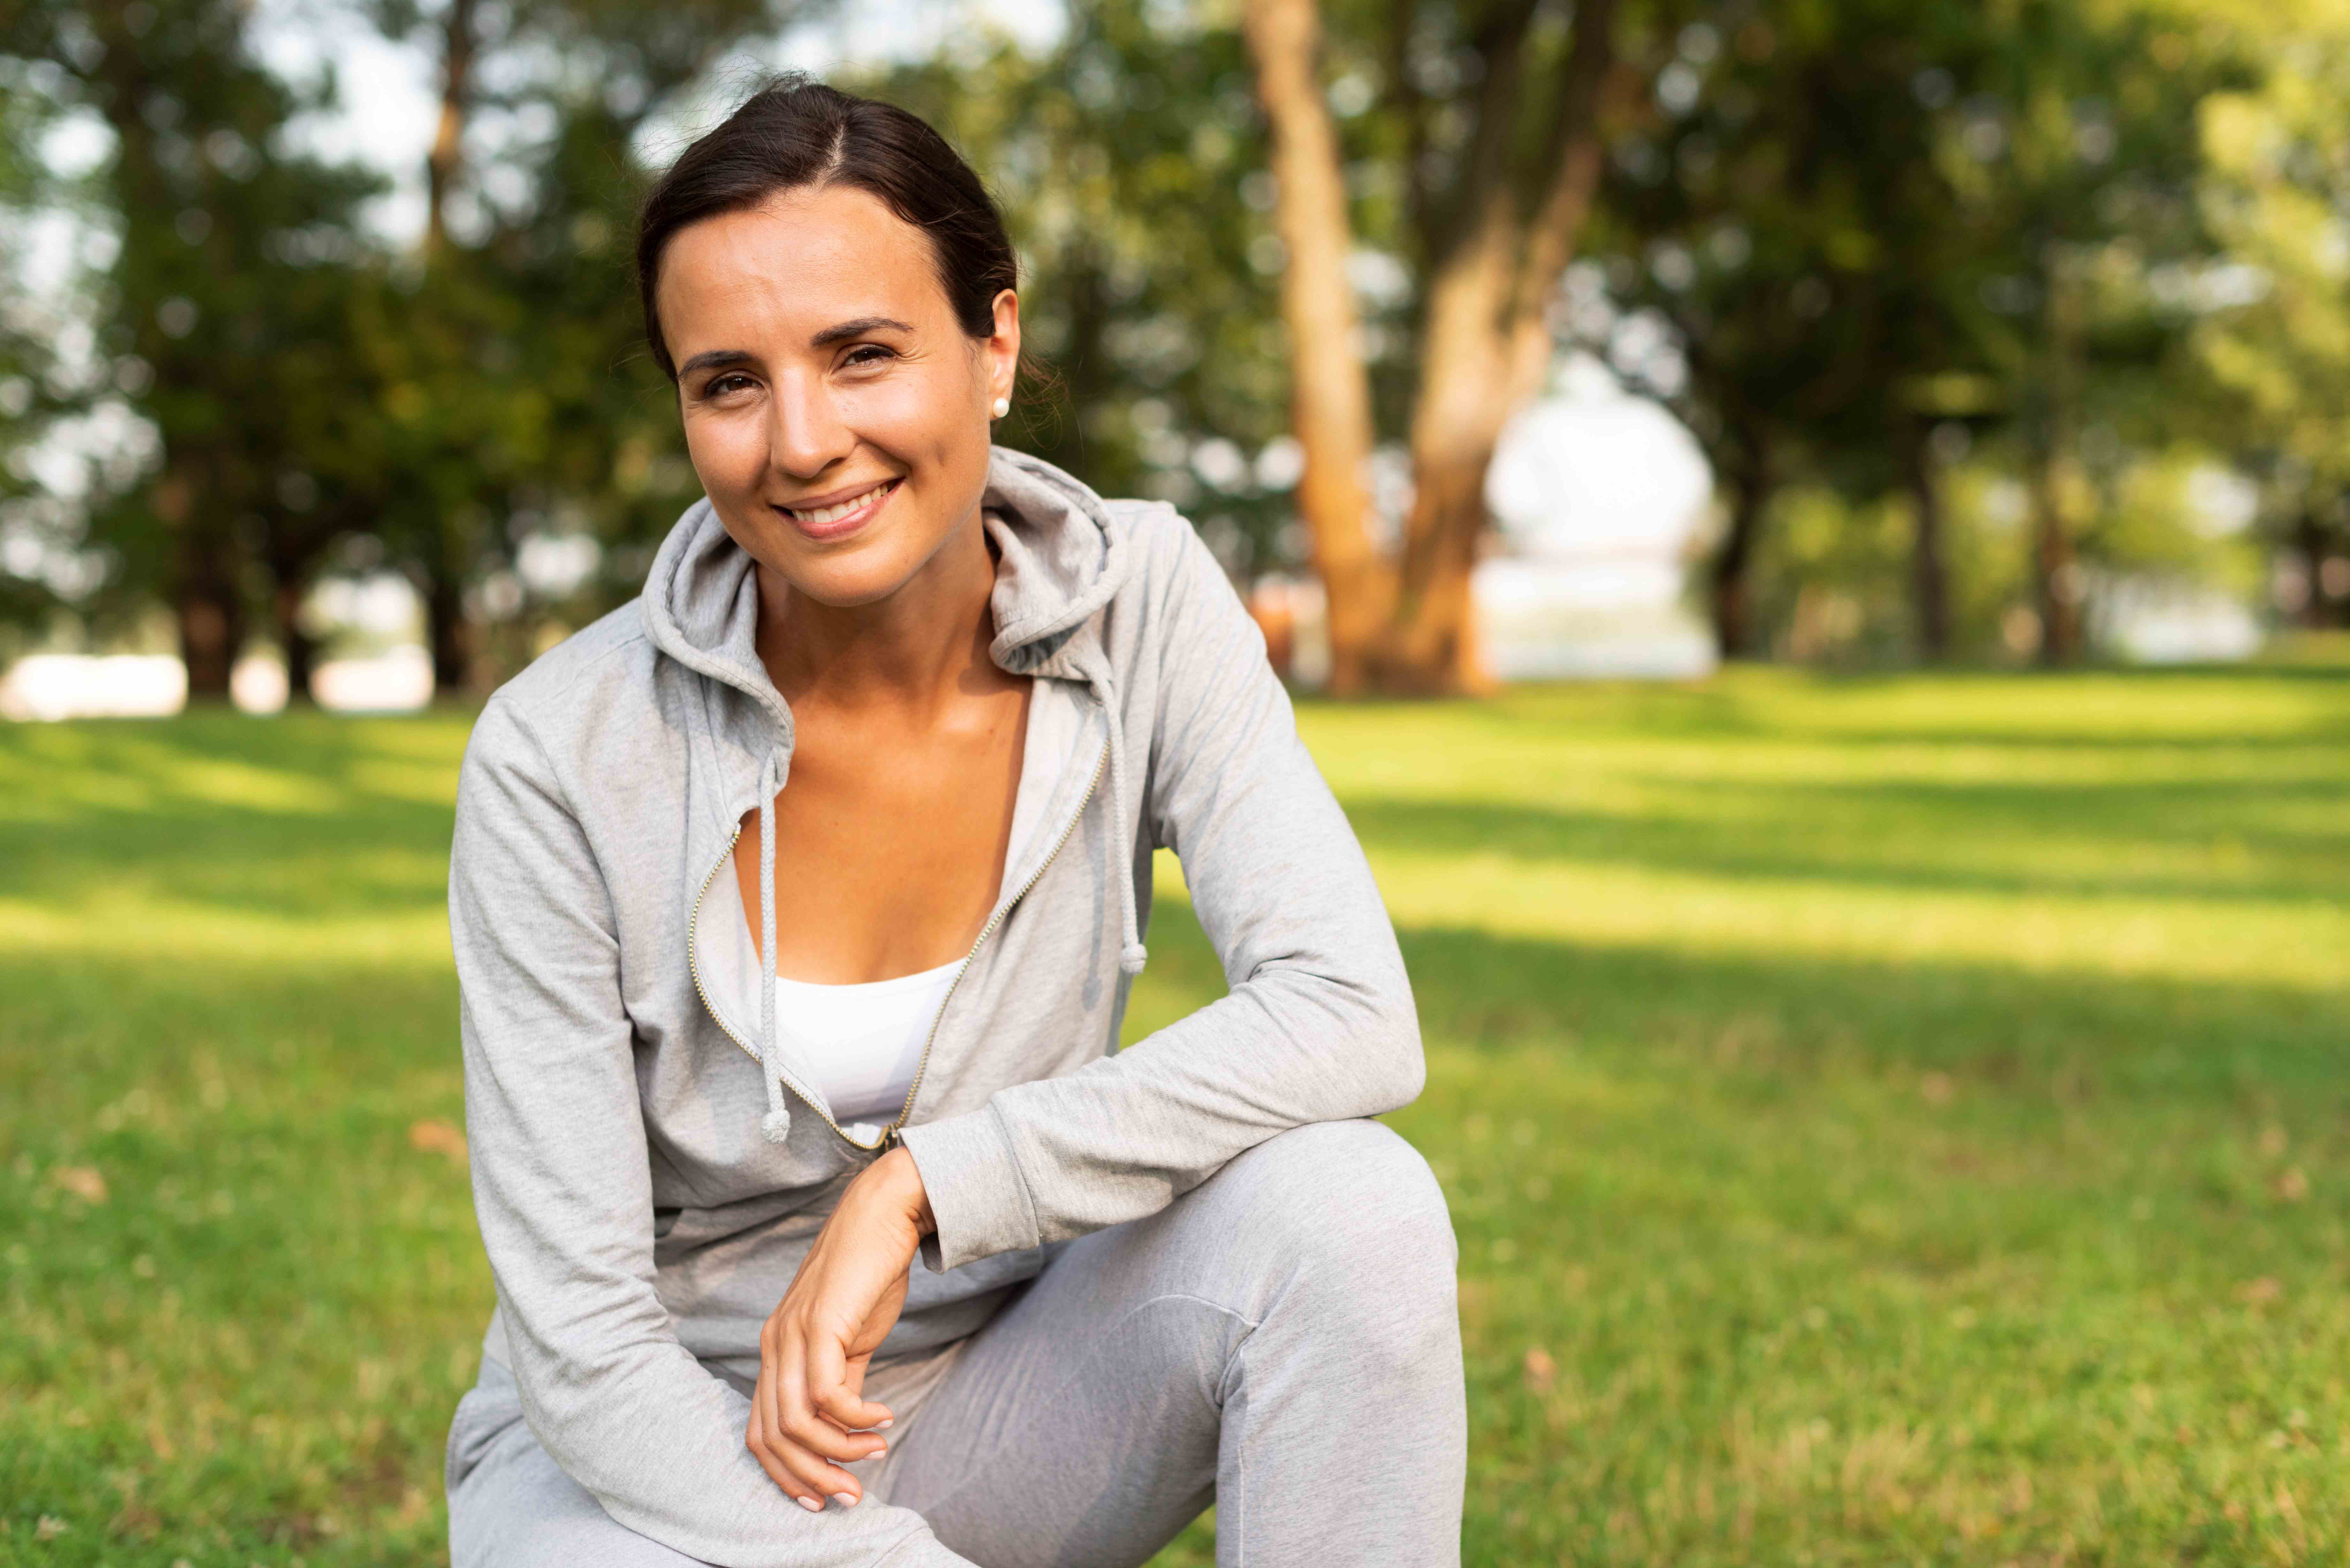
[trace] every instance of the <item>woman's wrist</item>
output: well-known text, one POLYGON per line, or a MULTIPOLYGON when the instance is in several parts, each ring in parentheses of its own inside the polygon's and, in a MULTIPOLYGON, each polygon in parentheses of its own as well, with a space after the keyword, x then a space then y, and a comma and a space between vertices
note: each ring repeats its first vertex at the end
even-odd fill
POLYGON ((913 1223, 919 1234, 926 1236, 935 1232, 936 1225, 926 1187, 911 1154, 901 1143, 889 1149, 867 1172, 868 1179, 879 1184, 893 1210, 900 1210, 913 1223))

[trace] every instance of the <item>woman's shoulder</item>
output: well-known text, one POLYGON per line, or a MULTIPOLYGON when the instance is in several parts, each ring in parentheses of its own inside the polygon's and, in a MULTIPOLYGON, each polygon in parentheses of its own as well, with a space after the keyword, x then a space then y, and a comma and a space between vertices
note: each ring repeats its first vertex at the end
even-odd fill
POLYGON ((545 747, 588 714, 610 715, 637 691, 650 699, 652 645, 644 628, 639 600, 634 597, 556 643, 494 691, 484 706, 483 719, 498 721, 492 726, 477 722, 476 732, 518 729, 534 736, 545 747))
POLYGON ((642 675, 631 655, 650 653, 650 643, 644 627, 639 598, 632 598, 547 649, 496 691, 493 700, 502 700, 529 712, 550 705, 560 706, 574 699, 579 687, 604 681, 635 680, 642 675))
POLYGON ((1162 500, 1106 499, 1102 504, 1128 558, 1122 597, 1147 604, 1162 613, 1184 606, 1171 624, 1162 620, 1159 629, 1165 636, 1179 636, 1189 615, 1238 596, 1224 567, 1193 522, 1170 503, 1162 500))

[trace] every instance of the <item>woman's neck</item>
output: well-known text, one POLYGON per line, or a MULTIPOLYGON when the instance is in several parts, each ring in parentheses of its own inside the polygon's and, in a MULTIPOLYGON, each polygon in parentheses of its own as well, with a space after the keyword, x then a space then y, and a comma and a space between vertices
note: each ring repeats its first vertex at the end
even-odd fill
POLYGON ((756 648, 777 691, 795 706, 928 708, 987 670, 993 627, 990 600, 995 578, 995 554, 976 512, 901 587, 884 598, 858 606, 827 606, 797 593, 782 576, 763 564, 755 568, 761 602, 756 648))

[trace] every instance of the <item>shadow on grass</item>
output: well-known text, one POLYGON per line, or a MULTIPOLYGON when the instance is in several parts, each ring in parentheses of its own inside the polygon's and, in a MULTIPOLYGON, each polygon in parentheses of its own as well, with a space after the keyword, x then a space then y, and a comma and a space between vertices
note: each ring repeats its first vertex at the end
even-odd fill
MULTIPOLYGON (((1550 1049, 1584 1057, 1669 1053, 1753 1080, 1796 1085, 1824 1068, 1929 1071, 2045 1097, 2116 1096, 2228 1104, 2289 1096, 2307 1113, 2350 1097, 2350 1039, 2339 997, 2284 988, 2032 971, 2002 965, 1708 953, 1649 947, 1586 948, 1461 929, 1405 927, 1399 932, 1429 1042, 1479 1050, 1550 1049)), ((1139 994, 1127 1038, 1223 994, 1222 971, 1187 903, 1161 899, 1150 921, 1151 990, 1139 994)))
POLYGON ((445 895, 451 796, 467 715, 370 722, 309 714, 264 721, 233 713, 197 713, 161 724, 0 725, 0 787, 17 792, 16 811, 0 808, 0 896, 68 911, 94 894, 128 884, 141 896, 289 918, 376 916, 437 909, 445 895))
POLYGON ((1347 815, 1366 844, 1419 854, 1499 855, 1528 862, 1575 862, 1736 878, 1797 878, 1877 888, 2028 894, 2141 894, 2229 900, 2340 897, 2350 882, 2350 836, 2325 831, 2293 832, 2259 825, 2243 812, 2251 804, 2350 815, 2350 787, 2228 784, 2047 787, 1886 785, 1835 788, 1677 784, 1672 788, 1698 798, 1735 795, 1740 816, 1647 805, 1638 813, 1581 813, 1528 805, 1352 797, 1347 815), (2019 870, 1900 861, 1913 843, 1961 856, 1970 842, 1991 856, 2038 843, 2060 849, 2068 862, 2115 867, 2090 873, 2054 864, 2019 870), (2222 854, 2245 868, 2233 878, 2128 867, 2149 848, 2183 860, 2222 854))

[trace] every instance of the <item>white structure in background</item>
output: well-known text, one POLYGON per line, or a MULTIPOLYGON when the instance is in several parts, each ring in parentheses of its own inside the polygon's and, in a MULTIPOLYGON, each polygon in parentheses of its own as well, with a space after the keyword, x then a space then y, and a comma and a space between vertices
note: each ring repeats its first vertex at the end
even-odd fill
POLYGON ((2145 664, 2240 662, 2259 651, 2265 638, 2251 608, 2237 597, 2210 585, 2123 577, 2105 585, 2093 598, 2097 624, 2093 629, 2097 641, 2131 663, 2145 664))
POLYGON ((1478 565, 1472 581, 1486 663, 1503 680, 1582 678, 1688 679, 1708 674, 1717 663, 1713 638, 1683 602, 1687 558, 1711 497, 1711 472, 1691 435, 1661 405, 1627 394, 1601 365, 1580 355, 1567 365, 1560 390, 1521 411, 1503 434, 1487 479, 1487 502, 1498 524, 1499 549, 1478 565))
MULTIPOLYGON (((2162 664, 2240 661, 2255 654, 2264 642, 2264 632, 2251 607, 2239 597, 2208 582, 2146 575, 2109 576, 2095 585, 2090 597, 2092 638, 2101 647, 2132 663, 2162 664)), ((2185 497, 2189 524, 2208 539, 2241 536, 2258 516, 2261 493, 2252 482, 2216 463, 2205 463, 2188 476, 2185 497)))
MULTIPOLYGON (((339 711, 377 712, 412 711, 429 705, 435 689, 431 657, 419 641, 422 607, 406 578, 388 571, 361 578, 329 578, 316 588, 310 607, 328 634, 357 644, 353 653, 322 662, 313 672, 311 695, 321 708, 339 711)), ((175 655, 102 656, 37 654, 20 659, 0 675, 0 718, 17 720, 167 716, 182 711, 188 695, 184 666, 175 655)), ((230 701, 242 711, 266 715, 285 709, 289 695, 284 663, 274 651, 255 651, 241 657, 231 672, 230 701)))
POLYGON ((399 711, 423 708, 432 700, 433 681, 431 658, 420 641, 423 620, 422 605, 411 584, 399 572, 380 571, 363 577, 328 578, 315 588, 309 607, 318 619, 350 635, 361 650, 323 662, 312 672, 311 695, 322 709, 339 711, 399 711))
POLYGON ((282 711, 287 705, 290 695, 286 672, 283 662, 273 653, 248 653, 240 658, 232 669, 230 682, 231 701, 240 711, 250 714, 267 715, 282 711))
POLYGON ((324 662, 313 672, 312 694, 321 709, 349 712, 407 711, 427 707, 433 696, 434 683, 432 659, 423 648, 407 643, 371 657, 336 659, 324 662))
POLYGON ((46 721, 97 717, 153 717, 175 714, 184 706, 187 691, 186 670, 181 659, 173 655, 89 655, 35 654, 17 660, 0 678, 0 717, 18 721, 46 721))

